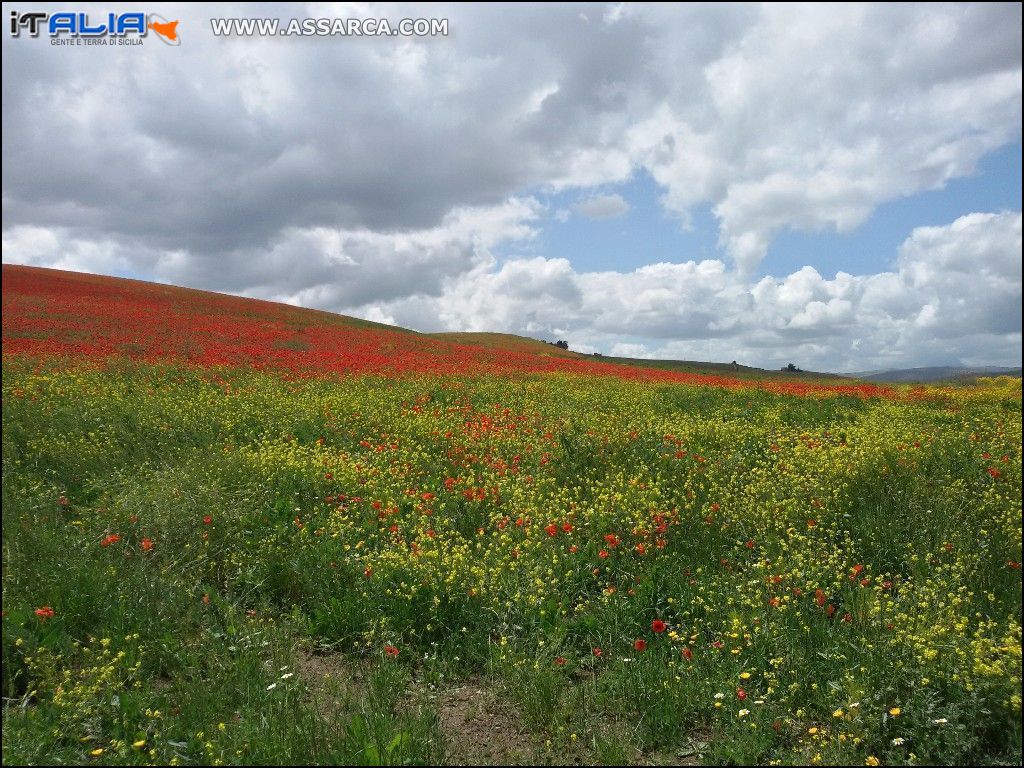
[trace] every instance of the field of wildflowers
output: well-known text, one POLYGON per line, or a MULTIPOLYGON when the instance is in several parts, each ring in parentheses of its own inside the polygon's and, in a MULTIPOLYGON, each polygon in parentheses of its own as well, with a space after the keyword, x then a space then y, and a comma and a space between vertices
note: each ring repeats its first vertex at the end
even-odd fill
POLYGON ((729 380, 520 352, 506 355, 266 304, 162 287, 3 268, 3 757, 5 763, 430 763, 474 759, 497 761, 830 764, 1020 763, 1021 754, 1021 383, 1007 378, 961 387, 902 388, 729 380), (452 716, 452 691, 469 684, 486 691, 487 710, 452 716), (465 753, 469 732, 498 751, 465 753))

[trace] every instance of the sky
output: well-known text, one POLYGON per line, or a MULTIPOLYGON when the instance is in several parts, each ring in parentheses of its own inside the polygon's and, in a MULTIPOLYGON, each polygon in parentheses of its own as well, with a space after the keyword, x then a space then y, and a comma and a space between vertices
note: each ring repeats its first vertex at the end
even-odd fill
MULTIPOLYGON (((327 4, 195 6, 156 3, 146 9, 179 23, 180 47, 166 46, 151 33, 140 46, 53 46, 47 37, 3 34, 3 261, 145 279, 315 307, 425 331, 499 331, 567 342, 578 351, 842 371, 937 365, 1021 365, 1021 4, 803 5, 461 5, 327 4), (447 37, 215 37, 210 17, 415 18, 448 18, 447 37)), ((103 19, 113 6, 82 4, 73 7, 103 19)), ((17 11, 70 9, 26 2, 17 11)))

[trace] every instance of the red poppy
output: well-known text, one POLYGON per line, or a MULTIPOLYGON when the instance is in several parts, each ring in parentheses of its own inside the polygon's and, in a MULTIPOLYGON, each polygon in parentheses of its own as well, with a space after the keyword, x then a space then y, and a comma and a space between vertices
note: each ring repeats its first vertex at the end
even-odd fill
POLYGON ((746 691, 742 688, 738 688, 736 691, 736 698, 741 701, 745 700, 747 697, 746 691))
POLYGON ((565 665, 566 661, 567 660, 563 657, 559 656, 554 659, 554 663, 559 666, 561 666, 565 665))
POLYGON ((682 653, 683 657, 688 661, 691 661, 693 657, 693 651, 688 647, 684 647, 682 653))
POLYGON ((58 504, 63 507, 67 507, 70 503, 66 496, 61 495, 58 500, 58 504))
POLYGON ((634 641, 633 646, 636 651, 641 652, 645 651, 647 647, 647 642, 643 639, 639 638, 634 641))
POLYGON ((603 559, 609 557, 609 554, 607 550, 603 549, 599 551, 598 556, 603 559))
POLYGON ((210 515, 205 515, 202 521, 204 525, 211 525, 213 520, 212 516, 210 515))
POLYGON ((563 532, 570 533, 573 529, 573 528, 572 524, 568 523, 563 523, 562 528, 563 532))
POLYGON ((140 546, 143 551, 147 552, 152 550, 154 546, 153 540, 149 538, 143 538, 140 543, 140 546))
POLYGON ((819 588, 815 590, 815 602, 819 607, 823 607, 826 601, 826 595, 822 589, 819 588))
POLYGON ((654 633, 662 633, 666 630, 667 626, 665 622, 659 619, 654 619, 651 624, 651 628, 654 633))
POLYGON ((388 657, 397 657, 399 654, 399 649, 393 645, 387 644, 385 647, 385 652, 388 657))
POLYGON ((55 612, 53 608, 48 606, 43 606, 34 610, 34 614, 40 618, 40 619, 45 620, 54 616, 55 612))
POLYGON ((592 652, 595 657, 599 657, 601 656, 603 652, 601 648, 599 647, 593 647, 592 652))
POLYGON ((558 526, 552 523, 545 526, 545 530, 548 535, 552 537, 556 536, 558 532, 558 526))
POLYGON ((122 538, 117 534, 112 534, 107 536, 100 541, 100 546, 105 548, 110 546, 110 545, 118 542, 122 538))

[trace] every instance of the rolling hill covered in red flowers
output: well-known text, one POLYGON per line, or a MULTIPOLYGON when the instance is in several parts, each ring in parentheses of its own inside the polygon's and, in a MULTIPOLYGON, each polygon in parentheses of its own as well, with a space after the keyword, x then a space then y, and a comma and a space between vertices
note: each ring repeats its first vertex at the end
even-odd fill
MULTIPOLYGON (((488 334, 480 334, 488 343, 474 343, 472 334, 430 335, 325 312, 265 301, 141 281, 25 266, 3 265, 3 353, 101 360, 120 357, 153 361, 165 360, 203 366, 242 366, 262 370, 281 370, 300 375, 339 374, 369 375, 436 374, 481 374, 512 375, 556 372, 732 387, 752 386, 751 378, 622 365, 575 354, 526 339, 496 345, 488 334)), ((869 396, 888 393, 888 388, 849 382, 835 383, 801 379, 760 381, 756 385, 797 394, 824 392, 869 396)))

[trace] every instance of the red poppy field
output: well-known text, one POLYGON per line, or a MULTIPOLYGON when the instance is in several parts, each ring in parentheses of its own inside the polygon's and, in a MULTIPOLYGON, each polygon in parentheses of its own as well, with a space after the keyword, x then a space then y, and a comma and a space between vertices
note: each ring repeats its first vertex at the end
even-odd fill
MULTIPOLYGON (((148 361, 175 361, 194 366, 242 366, 256 370, 276 370, 297 375, 456 375, 469 374, 501 376, 556 372, 660 382, 738 387, 755 385, 751 380, 618 365, 578 355, 567 355, 555 347, 549 355, 504 343, 500 348, 453 342, 365 321, 275 303, 149 283, 37 268, 3 265, 3 352, 43 357, 63 356, 99 360, 115 356, 148 361)), ((758 387, 794 394, 830 393, 869 396, 890 394, 890 389, 870 384, 773 380, 755 382, 758 387)))
POLYGON ((835 379, 710 375, 632 366, 502 341, 432 337, 311 310, 172 287, 48 270, 3 266, 3 751, 5 763, 204 764, 666 763, 901 764, 1021 762, 1021 384, 1005 377, 957 387, 880 387, 835 379))

